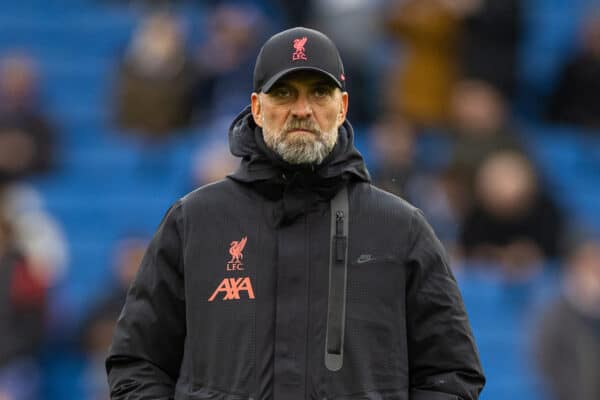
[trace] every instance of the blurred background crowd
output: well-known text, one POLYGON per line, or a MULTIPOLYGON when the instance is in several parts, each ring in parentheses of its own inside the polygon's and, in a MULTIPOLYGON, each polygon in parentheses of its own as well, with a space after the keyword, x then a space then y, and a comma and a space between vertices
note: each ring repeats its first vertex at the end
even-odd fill
POLYGON ((600 400, 600 0, 268 0, 220 1, 0 0, 0 400, 108 400, 103 362, 114 324, 147 242, 170 204, 189 190, 221 178, 236 167, 226 141, 229 122, 249 101, 255 56, 264 39, 284 28, 300 25, 321 29, 337 43, 345 63, 350 102, 349 118, 355 128, 357 145, 366 159, 376 184, 405 198, 423 210, 447 248, 469 312, 488 381, 481 399, 555 399, 600 400))

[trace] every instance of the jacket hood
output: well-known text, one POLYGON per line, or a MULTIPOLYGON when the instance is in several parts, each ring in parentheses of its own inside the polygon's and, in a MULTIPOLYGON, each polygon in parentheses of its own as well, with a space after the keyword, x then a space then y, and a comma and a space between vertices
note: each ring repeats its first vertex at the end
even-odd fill
POLYGON ((285 183, 281 179, 282 175, 296 175, 308 177, 313 181, 336 180, 370 182, 371 179, 366 167, 362 156, 354 145, 354 133, 350 123, 346 120, 338 131, 338 140, 334 148, 321 164, 316 166, 306 165, 293 165, 286 162, 277 154, 267 147, 263 139, 262 130, 255 123, 248 105, 233 121, 229 130, 230 151, 234 156, 243 158, 240 165, 236 171, 228 176, 232 179, 241 182, 249 183, 259 181, 270 181, 274 183, 285 183))

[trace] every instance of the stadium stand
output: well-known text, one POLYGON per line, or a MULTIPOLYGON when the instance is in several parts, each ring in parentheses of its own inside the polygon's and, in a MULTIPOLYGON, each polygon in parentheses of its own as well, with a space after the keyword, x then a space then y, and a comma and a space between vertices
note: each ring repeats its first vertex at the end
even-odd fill
MULTIPOLYGON (((140 9, 121 6, 115 2, 54 0, 0 0, 0 52, 21 48, 40 62, 47 108, 55 115, 62 135, 58 139, 58 167, 55 173, 29 181, 41 194, 47 210, 60 222, 69 242, 70 260, 66 275, 51 291, 48 346, 43 355, 44 400, 85 399, 85 360, 76 347, 79 325, 89 309, 109 284, 110 249, 119 237, 132 230, 151 234, 170 204, 190 189, 190 168, 193 150, 202 144, 202 134, 197 130, 167 140, 158 148, 146 148, 133 139, 125 137, 113 126, 107 113, 116 61, 141 15, 140 9)), ((532 281, 510 284, 489 276, 462 272, 458 276, 489 382, 480 398, 486 400, 524 399, 534 400, 543 398, 530 365, 528 336, 530 319, 538 303, 556 288, 556 268, 552 267, 532 281)), ((524 130, 526 140, 553 191, 570 216, 600 232, 600 136, 577 131, 571 128, 529 123, 524 130)), ((528 2, 528 37, 523 50, 522 77, 525 89, 545 94, 573 36, 581 0, 533 0, 528 2)), ((185 16, 201 22, 202 8, 186 5, 185 16)), ((535 98, 524 96, 524 110, 536 110, 535 98)))

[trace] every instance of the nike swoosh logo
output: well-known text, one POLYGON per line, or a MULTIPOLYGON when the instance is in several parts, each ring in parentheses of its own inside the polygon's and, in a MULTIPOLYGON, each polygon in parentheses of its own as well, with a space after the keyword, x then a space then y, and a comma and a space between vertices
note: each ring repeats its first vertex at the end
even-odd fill
POLYGON ((369 254, 362 254, 357 258, 356 263, 361 264, 370 262, 376 260, 376 258, 369 254))

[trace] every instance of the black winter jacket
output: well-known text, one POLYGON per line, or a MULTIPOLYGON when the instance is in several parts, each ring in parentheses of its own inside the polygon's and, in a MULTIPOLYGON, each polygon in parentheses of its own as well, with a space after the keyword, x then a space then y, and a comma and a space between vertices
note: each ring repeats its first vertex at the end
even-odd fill
POLYGON ((118 322, 107 363, 112 399, 241 400, 298 400, 305 399, 358 400, 476 400, 485 381, 463 303, 441 245, 419 211, 401 199, 372 186, 363 159, 354 147, 352 127, 347 122, 340 128, 338 144, 320 167, 292 167, 265 146, 247 108, 235 119, 229 132, 232 153, 243 158, 239 169, 224 180, 198 189, 177 201, 167 213, 149 247, 118 322), (346 325, 343 369, 329 372, 324 363, 329 278, 330 200, 343 184, 349 187, 349 232, 346 325))

